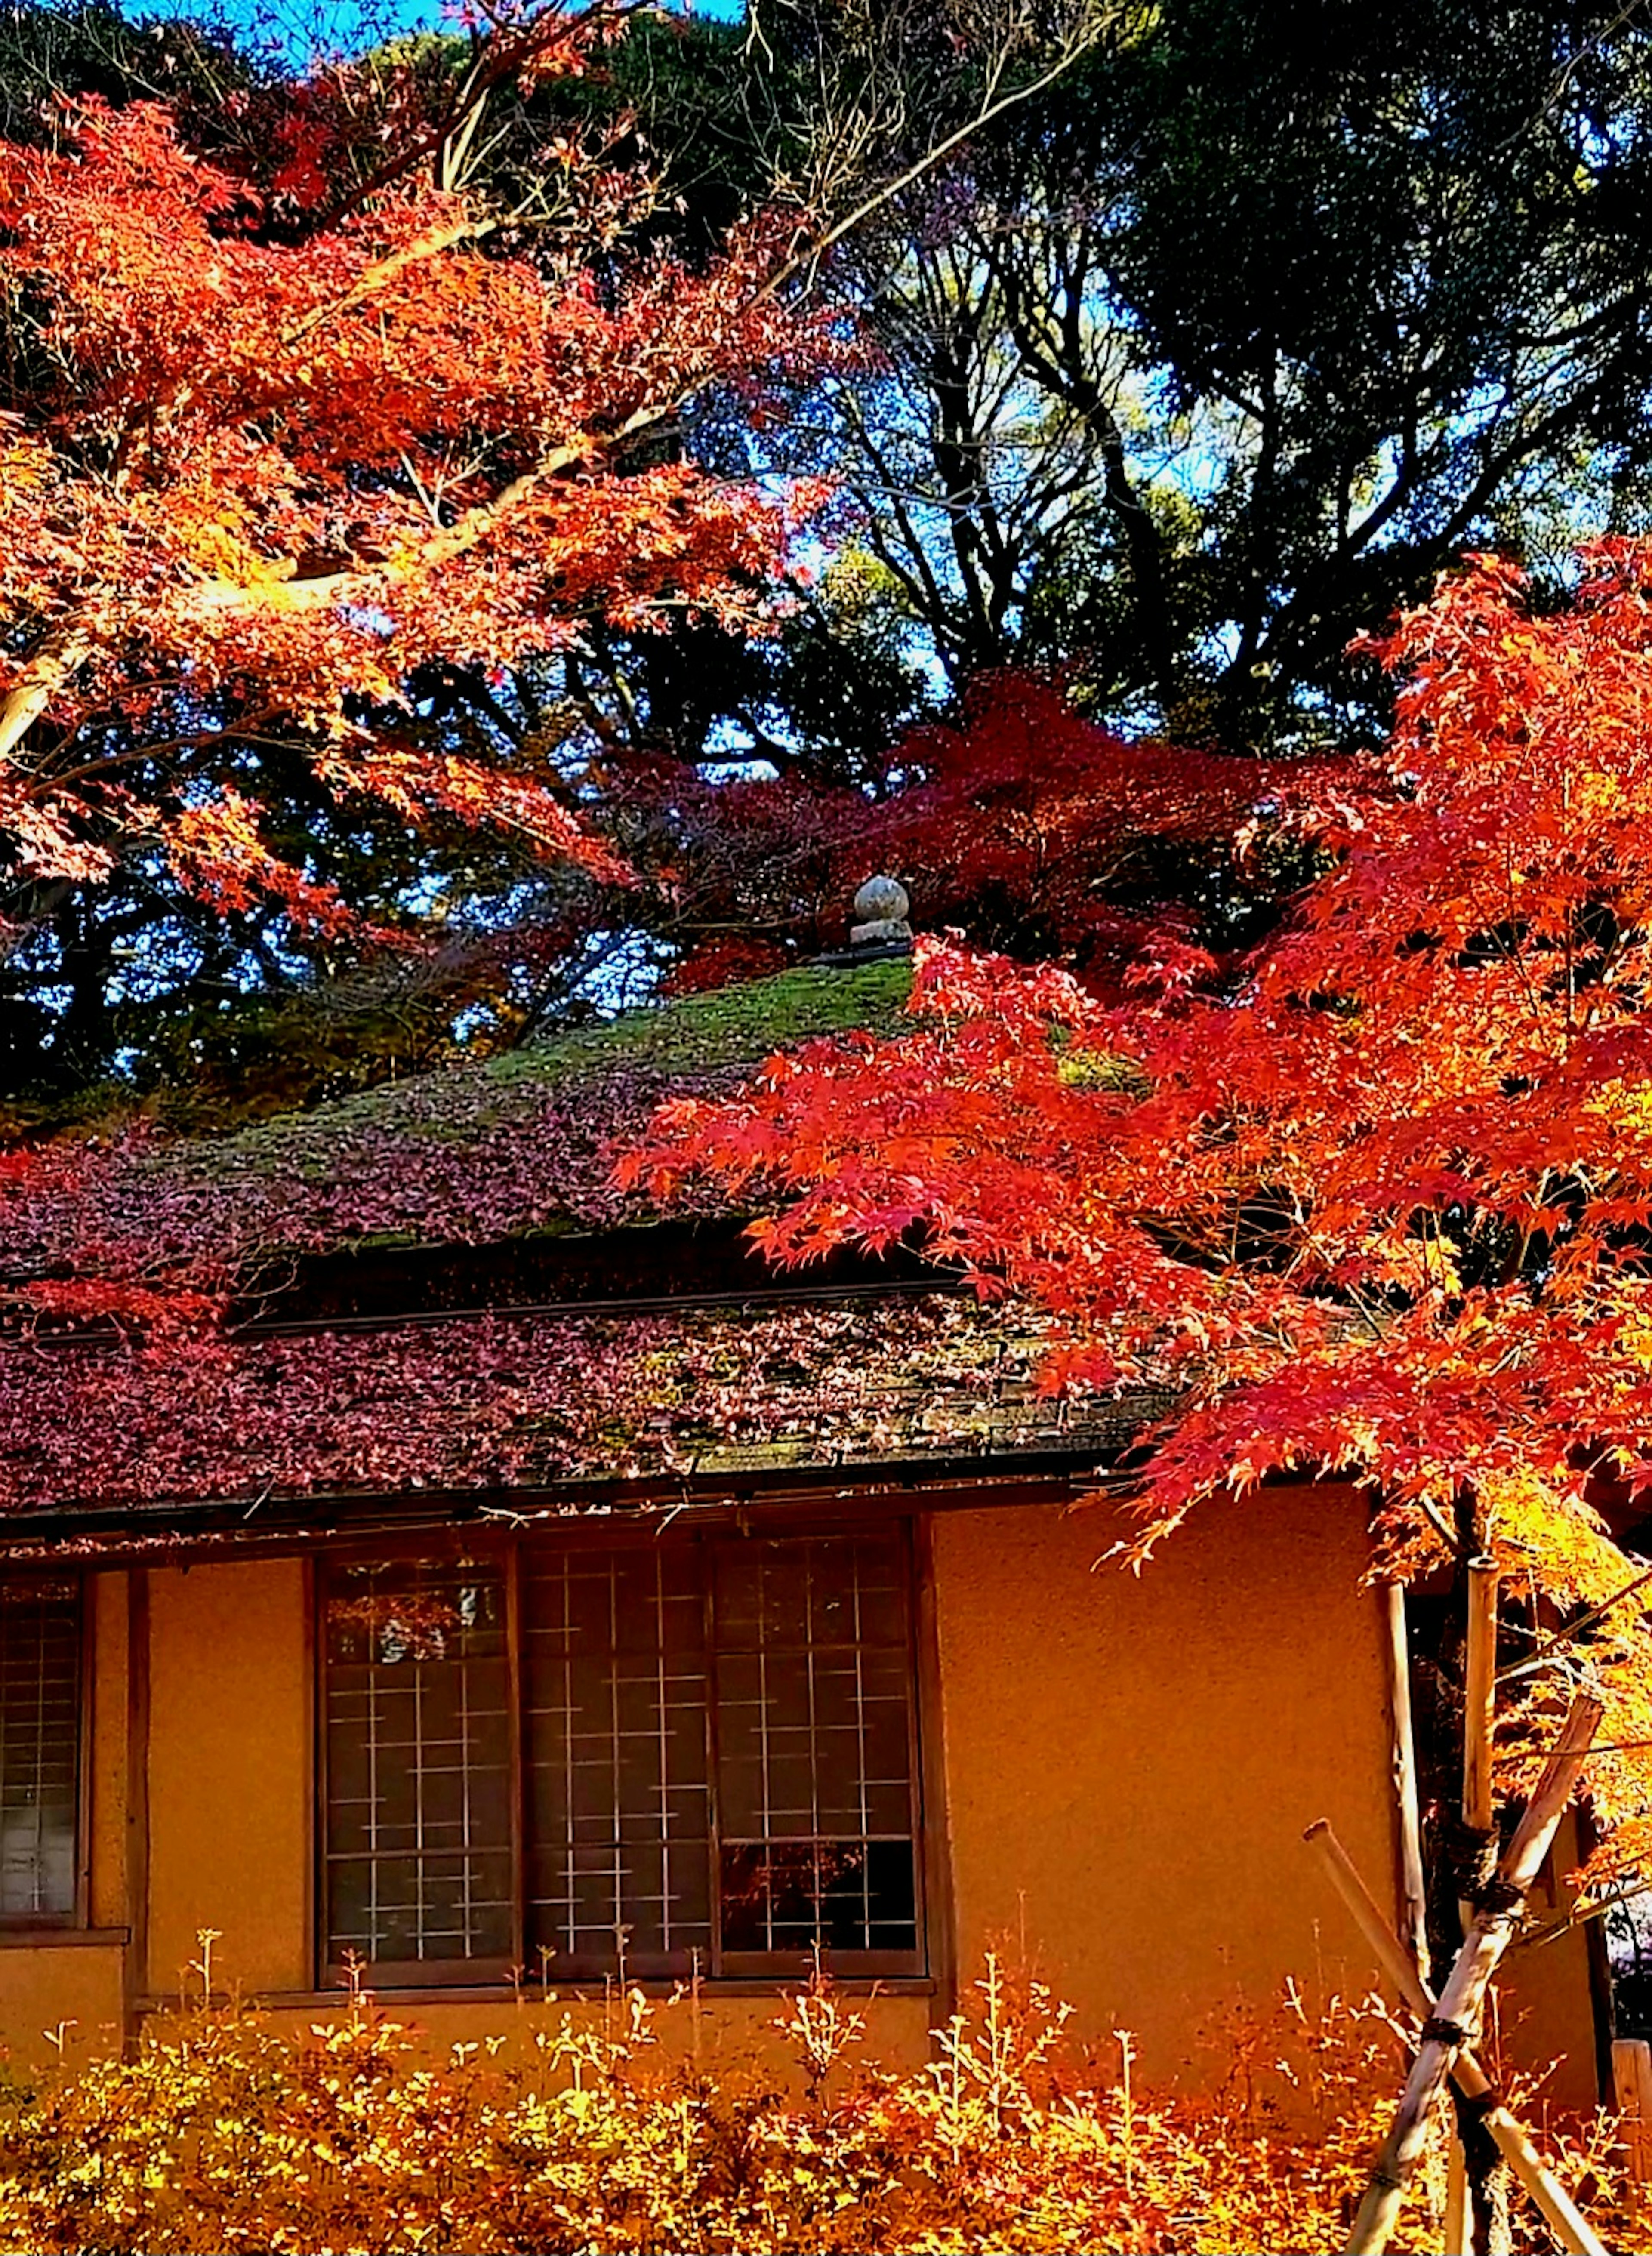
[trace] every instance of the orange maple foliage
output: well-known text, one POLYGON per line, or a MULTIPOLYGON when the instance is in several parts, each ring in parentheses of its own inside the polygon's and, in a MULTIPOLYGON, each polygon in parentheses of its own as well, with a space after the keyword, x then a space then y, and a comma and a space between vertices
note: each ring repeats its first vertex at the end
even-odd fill
MULTIPOLYGON (((1028 1293, 1049 1312, 1051 1389, 1175 1385, 1181 1398, 1142 1473, 1139 1561, 1203 1498, 1288 1471, 1356 1477, 1376 1499, 1384 1571, 1416 1574, 1452 1555, 1468 1517, 1538 1621, 1614 1597, 1634 1571, 1595 1507, 1605 1483, 1627 1506, 1652 1482, 1652 553, 1619 546, 1592 552, 1569 609, 1535 611, 1514 568, 1483 557, 1375 646, 1401 684, 1394 742, 1320 805, 1317 835, 1332 858, 1280 931, 1223 979, 1173 930, 1140 946, 1126 999, 1100 999, 1069 975, 928 945, 921 951, 911 1034, 776 1058, 739 1103, 667 1107, 633 1169, 661 1187, 700 1169, 737 1189, 759 1178, 793 1195, 759 1233, 777 1259, 800 1262, 848 1237, 878 1246, 913 1236, 988 1291, 1028 1293)), ((1608 1702, 1591 1790, 1609 1836, 1598 1872, 1652 1858, 1652 1641, 1641 1605, 1626 1602, 1530 1675, 1506 1721, 1502 1783, 1519 1787, 1532 1733, 1567 1676, 1589 1678, 1608 1702)))
MULTIPOLYGON (((338 797, 368 793, 417 821, 429 809, 509 827, 548 857, 575 857, 611 878, 619 864, 584 832, 547 750, 513 757, 509 772, 429 749, 385 727, 418 667, 441 663, 497 668, 558 644, 593 615, 632 630, 682 609, 749 624, 786 542, 794 507, 707 476, 665 445, 673 415, 706 384, 729 384, 750 399, 823 348, 824 318, 790 311, 776 283, 790 238, 759 218, 693 274, 657 258, 619 271, 616 239, 638 184, 565 141, 561 223, 540 238, 441 179, 435 127, 414 109, 392 116, 371 175, 342 188, 335 143, 349 103, 300 87, 270 182, 261 187, 188 150, 162 107, 66 109, 47 146, 0 144, 0 321, 10 342, 12 410, 0 416, 0 862, 25 878, 95 878, 131 852, 166 855, 182 883, 222 903, 272 893, 302 920, 326 923, 339 908, 258 844, 258 743, 272 733, 311 745, 316 775, 338 797)), ((491 31, 521 72, 576 72, 629 12, 622 0, 597 0, 572 15, 528 1, 491 31)))

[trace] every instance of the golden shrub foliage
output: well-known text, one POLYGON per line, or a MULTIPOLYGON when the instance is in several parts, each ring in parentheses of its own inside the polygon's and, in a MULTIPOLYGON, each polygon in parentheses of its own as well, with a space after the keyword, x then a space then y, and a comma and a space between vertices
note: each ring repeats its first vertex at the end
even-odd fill
MULTIPOLYGON (((661 2013, 698 2017, 691 1996, 657 2008, 638 1991, 617 1989, 594 2027, 547 1997, 525 2007, 534 2034, 525 2066, 505 2059, 505 2044, 454 2046, 446 2059, 364 1994, 296 2039, 249 2010, 205 2003, 152 2028, 132 2055, 0 2087, 0 2251, 8 2256, 77 2251, 209 2252, 566 2252, 1112 2251, 1210 2256, 1337 2246, 1400 2072, 1404 2032, 1373 1999, 1310 2009, 1292 1990, 1272 2017, 1239 2016, 1213 2035, 1225 2072, 1218 2091, 1197 2100, 1136 2090, 1127 2036, 1092 2059, 1068 2041, 1065 2013, 1037 1978, 991 1958, 965 2011, 937 2033, 935 2059, 921 2072, 895 2076, 861 2061, 865 2014, 819 1979, 788 2001, 777 2021, 796 2063, 791 2073, 717 2077, 661 2041, 661 2013)), ((1614 2249, 1652 2251, 1652 2236, 1619 2206, 1607 2123, 1546 2127, 1558 2159, 1614 2249)), ((1404 2247, 1437 2247, 1444 2160, 1420 2180, 1401 2229, 1404 2247)))

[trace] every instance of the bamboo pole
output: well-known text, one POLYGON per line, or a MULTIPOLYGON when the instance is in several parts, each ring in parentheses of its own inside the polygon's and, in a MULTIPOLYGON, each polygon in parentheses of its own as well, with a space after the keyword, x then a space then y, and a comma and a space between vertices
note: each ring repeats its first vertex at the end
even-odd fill
POLYGON ((1444 2256, 1473 2256, 1472 2211, 1465 2154, 1460 2140, 1453 2135, 1449 2152, 1444 2239, 1444 2256))
POLYGON ((1430 2018, 1387 2140, 1373 2171, 1367 2191, 1344 2256, 1382 2256, 1392 2231, 1405 2187, 1425 2142, 1430 2114, 1451 2074, 1453 2061, 1469 2040, 1461 2033, 1472 2027, 1572 1792, 1604 1711, 1598 1700, 1583 1695, 1575 1699, 1536 1789, 1497 1871, 1500 1900, 1478 1912, 1430 2018))
POLYGON ((1404 1586, 1396 1583, 1385 1586, 1385 1597, 1392 1729, 1392 1771, 1399 1813, 1401 1875, 1406 1935, 1417 1970, 1425 1983, 1431 1970, 1426 1929, 1426 1890, 1423 1858, 1404 1586))
POLYGON ((1518 2120, 1500 2102, 1485 2118, 1486 2126, 1520 2183, 1569 2256, 1609 2256, 1609 2252, 1543 2161, 1518 2120))
MULTIPOLYGON (((1489 1844, 1493 1834, 1493 1758, 1496 1682, 1496 1639, 1500 1576, 1494 1560, 1479 1555, 1466 1562, 1466 1631, 1462 1821, 1466 1830, 1489 1844)), ((1465 1899, 1458 1905, 1462 1927, 1465 1935, 1473 1921, 1473 1904, 1465 1899)))
MULTIPOLYGON (((1608 2252, 1558 2180, 1548 2168, 1522 2125, 1500 2101, 1472 2048, 1462 2048, 1452 2063, 1451 2076, 1465 2097, 1476 2102, 1493 2101, 1483 2119, 1505 2159, 1568 2256, 1608 2256, 1608 2252)), ((1380 1964, 1406 2003, 1424 2020, 1436 2010, 1431 1995, 1328 1822, 1321 1820, 1308 1829, 1303 1838, 1322 1859, 1331 1882, 1350 1910, 1380 1964)))
MULTIPOLYGON (((1475 1887, 1484 1881, 1495 1840, 1493 1766, 1496 1689, 1496 1649, 1500 1577, 1495 1560, 1483 1555, 1466 1561, 1466 1637, 1463 1754, 1462 1822, 1466 1833, 1479 1843, 1475 1887)), ((1466 2160, 1461 2147, 1458 2126, 1452 2128, 1450 2166, 1467 2188, 1466 2160)), ((1473 1922, 1474 1905, 1468 1893, 1458 1902, 1460 1930, 1465 1936, 1473 1922)), ((1467 2192, 1469 2230, 1472 2236, 1472 2194, 1467 2192)))
POLYGON ((1494 1560, 1477 1556, 1467 1562, 1467 1629, 1465 1673, 1465 1753, 1462 1812, 1464 1825, 1482 1835, 1493 1830, 1493 1738, 1494 1720, 1496 1635, 1500 1576, 1494 1560))

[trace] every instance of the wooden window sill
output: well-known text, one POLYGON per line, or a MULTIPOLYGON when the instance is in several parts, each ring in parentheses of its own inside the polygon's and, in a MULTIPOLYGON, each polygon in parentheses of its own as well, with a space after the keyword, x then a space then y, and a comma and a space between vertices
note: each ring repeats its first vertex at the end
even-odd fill
MULTIPOLYGON (((364 1985, 376 2008, 392 2014, 404 2007, 454 2005, 519 2006, 529 2010, 541 2006, 547 2000, 537 1981, 516 1988, 508 1985, 440 1985, 390 1989, 364 1985)), ((777 1999, 795 1994, 803 1985, 801 1977, 703 1980, 700 1993, 703 2007, 741 1999, 777 1999)), ((253 1992, 244 2000, 250 2007, 276 2011, 339 2012, 349 2005, 349 1992, 342 1987, 317 1990, 253 1992)), ((938 1986, 933 1976, 876 1978, 833 1977, 833 1991, 848 1997, 931 1997, 938 1986)), ((588 1980, 550 1985, 549 2002, 554 2005, 600 2004, 616 1990, 588 1980)), ((625 1985, 662 2004, 687 1992, 686 1984, 667 1979, 640 1978, 625 1985)), ((138 2013, 155 2013, 179 2010, 180 1999, 151 1994, 136 2001, 138 2013)))
POLYGON ((77 1948, 119 1948, 130 1942, 130 1929, 125 1927, 102 1928, 66 1926, 0 1926, 0 1949, 58 1949, 77 1948))

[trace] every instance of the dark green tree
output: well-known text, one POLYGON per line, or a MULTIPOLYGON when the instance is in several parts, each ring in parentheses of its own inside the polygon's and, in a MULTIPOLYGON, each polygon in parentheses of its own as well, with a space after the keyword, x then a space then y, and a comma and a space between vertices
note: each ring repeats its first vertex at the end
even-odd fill
POLYGON ((879 382, 833 387, 794 434, 844 477, 893 599, 952 680, 1005 661, 1072 662, 1097 707, 1235 751, 1356 737, 1382 716, 1380 685, 1345 652, 1468 546, 1507 546, 1543 572, 1580 535, 1642 527, 1648 512, 1652 49, 1643 10, 1535 1, 1263 6, 1248 0, 1173 0, 1097 50, 1045 97, 973 139, 954 170, 884 209, 848 249, 849 281, 886 356, 879 382))

